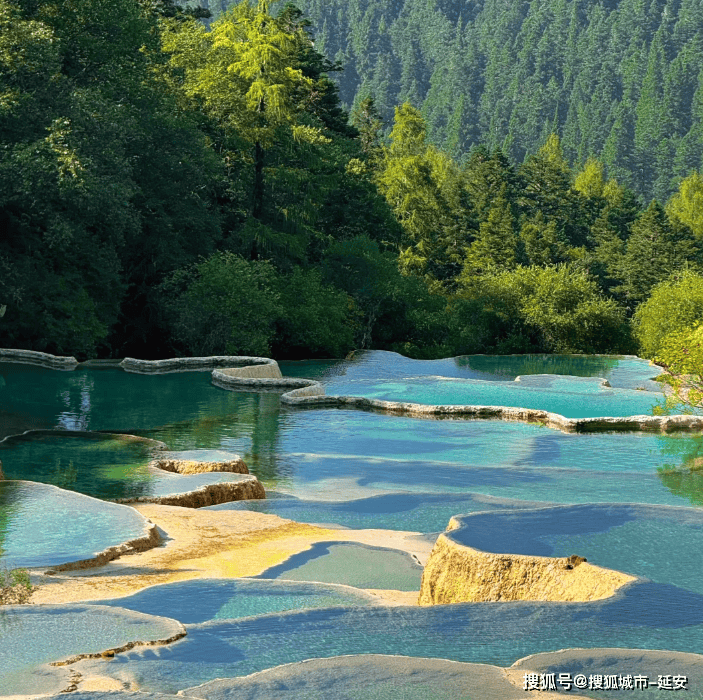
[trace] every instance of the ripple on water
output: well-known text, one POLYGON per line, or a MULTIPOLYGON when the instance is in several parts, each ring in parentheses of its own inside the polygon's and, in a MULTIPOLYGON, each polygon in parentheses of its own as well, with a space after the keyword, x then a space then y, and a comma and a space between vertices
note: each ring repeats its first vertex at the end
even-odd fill
POLYGON ((97 662, 76 666, 80 672, 110 676, 135 682, 143 689, 152 692, 171 692, 219 678, 242 676, 286 663, 351 654, 386 654, 449 659, 457 661, 506 666, 529 654, 568 648, 616 647, 624 648, 665 649, 695 653, 703 647, 703 596, 670 585, 640 582, 623 587, 613 598, 593 603, 481 603, 424 607, 376 607, 332 608, 261 616, 237 621, 219 621, 187 626, 188 637, 156 654, 149 650, 118 655, 111 663, 97 662))
POLYGON ((96 653, 123 646, 129 642, 167 640, 183 633, 183 628, 176 620, 145 615, 137 612, 97 605, 44 605, 40 606, 7 606, 0 609, 0 675, 3 694, 26 694, 54 692, 64 687, 67 674, 65 669, 46 666, 51 662, 67 659, 76 655, 96 653))

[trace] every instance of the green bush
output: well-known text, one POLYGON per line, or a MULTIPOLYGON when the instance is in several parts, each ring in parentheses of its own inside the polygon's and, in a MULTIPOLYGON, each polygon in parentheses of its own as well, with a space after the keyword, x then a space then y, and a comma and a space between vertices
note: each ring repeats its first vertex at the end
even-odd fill
POLYGON ((661 381, 668 386, 666 402, 661 408, 663 412, 690 412, 694 408, 703 407, 703 326, 675 331, 664 338, 660 345, 655 361, 664 366, 667 372, 661 376, 661 381))
POLYGON ((530 352, 565 353, 598 353, 621 352, 628 347, 629 335, 624 312, 615 302, 602 296, 595 281, 585 272, 566 265, 547 267, 518 267, 513 270, 464 279, 459 301, 455 305, 455 336, 459 352, 525 353, 530 352))
POLYGON ((691 328, 703 321, 703 277, 691 271, 685 271, 654 287, 650 298, 638 307, 633 318, 633 331, 640 347, 640 353, 645 357, 651 358, 658 354, 666 337, 676 332, 691 328))
POLYGON ((277 282, 281 312, 276 324, 276 334, 273 343, 274 356, 279 357, 299 358, 320 357, 344 357, 353 347, 358 315, 354 302, 345 292, 323 283, 321 273, 317 270, 305 270, 296 267, 290 275, 281 276, 277 282))
POLYGON ((161 306, 166 324, 171 332, 177 350, 194 356, 217 355, 242 355, 269 356, 274 333, 274 325, 281 312, 275 271, 269 263, 257 261, 250 262, 230 252, 219 252, 197 264, 176 272, 160 287, 161 306))
POLYGON ((29 575, 26 569, 4 570, 0 569, 0 605, 4 605, 23 604, 28 602, 35 588, 31 583, 29 575))

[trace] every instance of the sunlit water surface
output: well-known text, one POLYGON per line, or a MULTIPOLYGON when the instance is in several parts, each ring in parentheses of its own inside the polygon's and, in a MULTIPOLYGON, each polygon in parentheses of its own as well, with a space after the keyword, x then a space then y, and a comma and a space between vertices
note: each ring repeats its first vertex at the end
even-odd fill
MULTIPOLYGON (((146 613, 171 615, 189 624, 189 637, 171 647, 132 652, 98 665, 103 673, 137 681, 143 690, 171 692, 216 678, 244 674, 309 658, 361 653, 400 654, 504 665, 530 653, 569 647, 633 647, 695 651, 703 650, 703 610, 697 552, 702 548, 697 506, 703 504, 703 474, 689 471, 703 450, 701 435, 614 434, 563 434, 540 426, 496 421, 428 420, 343 410, 298 410, 282 407, 277 393, 226 392, 211 385, 209 373, 192 372, 150 376, 130 374, 111 368, 59 372, 23 365, 0 362, 0 437, 32 428, 123 431, 164 441, 184 458, 208 460, 238 452, 266 486, 269 499, 214 507, 270 512, 300 521, 356 528, 383 528, 433 533, 443 530, 451 516, 467 512, 473 546, 502 551, 562 556, 577 553, 596 563, 652 579, 630 586, 611 600, 593 604, 526 603, 404 608, 368 607, 369 599, 349 588, 283 581, 287 578, 323 580, 367 588, 418 589, 420 572, 407 555, 375 548, 326 543, 263 574, 272 578, 238 583, 236 590, 193 582, 178 589, 161 586, 122 602, 146 613), (617 504, 657 504, 690 508, 655 508, 617 504), (556 504, 584 504, 575 508, 542 508, 556 504)), ((535 356, 473 357, 417 362, 392 353, 368 352, 350 361, 282 363, 284 374, 320 378, 329 394, 357 394, 404 401, 516 405, 575 415, 624 415, 649 412, 660 399, 653 366, 633 358, 535 356), (595 378, 607 379, 612 388, 603 387, 595 378)), ((9 476, 33 478, 105 498, 139 495, 186 482, 179 475, 156 476, 148 470, 145 448, 109 440, 33 436, 0 444, 0 457, 9 476)), ((16 500, 0 509, 5 535, 23 527, 16 500)), ((80 529, 62 520, 53 528, 60 538, 80 540, 80 529)), ((68 646, 56 641, 55 654, 64 655, 68 646)))

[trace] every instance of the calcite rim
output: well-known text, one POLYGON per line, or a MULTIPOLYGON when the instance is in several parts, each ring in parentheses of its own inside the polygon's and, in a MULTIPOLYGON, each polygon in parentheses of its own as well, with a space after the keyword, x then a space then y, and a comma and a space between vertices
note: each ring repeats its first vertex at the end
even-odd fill
MULTIPOLYGON (((211 356, 191 358, 172 358, 160 360, 141 360, 126 358, 117 365, 126 372, 152 374, 212 369, 212 381, 215 386, 228 390, 271 391, 287 390, 281 396, 281 404, 297 408, 320 409, 331 408, 352 409, 433 419, 486 419, 532 423, 569 433, 584 433, 618 431, 645 432, 663 432, 703 430, 703 416, 689 415, 656 416, 642 415, 611 417, 568 418, 560 414, 537 409, 484 405, 430 405, 408 402, 386 401, 355 396, 342 396, 326 395, 324 384, 316 380, 282 377, 276 361, 270 358, 247 356, 211 356)), ((62 357, 22 350, 0 349, 0 360, 40 364, 53 369, 74 369, 81 364, 71 357, 62 357)), ((633 358, 637 356, 616 355, 611 357, 633 358)))

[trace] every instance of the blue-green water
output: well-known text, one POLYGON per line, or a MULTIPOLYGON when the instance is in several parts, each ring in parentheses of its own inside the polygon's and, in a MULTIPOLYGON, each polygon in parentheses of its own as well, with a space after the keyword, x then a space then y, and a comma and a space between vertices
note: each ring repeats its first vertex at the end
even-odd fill
POLYGON ((648 578, 658 583, 675 585, 703 595, 703 581, 700 558, 694 555, 703 538, 703 509, 634 505, 592 505, 588 504, 517 511, 494 511, 490 513, 476 513, 459 518, 462 527, 451 532, 451 537, 458 542, 484 551, 555 557, 563 557, 575 554, 586 557, 591 563, 648 578))
POLYGON ((172 617, 185 624, 201 623, 213 620, 242 618, 301 609, 324 608, 336 606, 368 606, 375 600, 369 595, 349 586, 300 582, 253 579, 199 579, 150 587, 130 596, 111 600, 100 601, 100 604, 127 608, 150 615, 172 617))
POLYGON ((641 359, 575 356, 552 356, 544 355, 495 357, 487 356, 468 356, 444 360, 426 361, 412 360, 393 353, 367 352, 350 361, 282 363, 282 371, 293 376, 304 376, 321 380, 328 394, 354 395, 383 400, 442 405, 490 405, 541 409, 573 418, 651 414, 653 407, 662 401, 661 387, 650 379, 661 371, 641 359), (610 387, 601 386, 597 378, 609 380, 610 387))
POLYGON ((97 498, 112 500, 170 496, 193 491, 210 484, 239 481, 246 478, 238 474, 217 472, 191 475, 181 475, 146 466, 151 458, 148 445, 121 440, 114 436, 100 434, 71 436, 68 431, 54 435, 47 432, 7 438, 0 444, 0 459, 7 480, 21 479, 50 484, 97 498))
POLYGON ((28 567, 48 567, 89 558, 109 547, 146 535, 146 519, 133 509, 123 505, 109 503, 44 484, 22 481, 0 481, 0 566, 9 568, 28 567))
POLYGON ((516 603, 468 604, 428 607, 372 607, 332 608, 189 625, 186 639, 163 650, 131 652, 97 666, 114 677, 134 682, 145 691, 171 692, 217 678, 243 675, 308 658, 337 656, 347 654, 397 654, 501 665, 506 666, 528 654, 565 648, 614 647, 691 651, 703 648, 703 596, 662 584, 633 585, 622 594, 605 602, 582 604, 516 603))
POLYGON ((659 385, 651 381, 661 370, 642 359, 629 357, 569 355, 511 355, 503 356, 477 355, 435 360, 414 360, 395 353, 380 351, 357 352, 351 360, 317 360, 279 363, 283 375, 319 379, 332 389, 329 393, 342 393, 338 390, 346 381, 395 379, 434 376, 492 381, 513 381, 517 376, 550 374, 577 377, 596 377, 606 379, 614 387, 629 389, 641 388, 659 390, 659 385))
POLYGON ((322 582, 343 584, 363 589, 387 589, 405 591, 419 591, 423 569, 410 555, 390 549, 345 543, 324 542, 316 544, 309 550, 293 556, 281 564, 266 570, 256 578, 322 582))
POLYGON ((597 382, 567 381, 559 382, 560 388, 552 388, 546 382, 544 386, 530 386, 520 382, 487 382, 479 380, 450 380, 439 378, 419 378, 412 381, 404 380, 398 381, 359 380, 344 386, 346 394, 388 401, 395 401, 433 405, 478 405, 520 407, 544 410, 571 418, 579 418, 605 416, 612 417, 636 415, 649 415, 663 396, 650 392, 601 387, 597 382))
POLYGON ((96 653, 131 642, 167 639, 181 632, 180 626, 170 619, 155 617, 117 608, 91 605, 72 604, 68 605, 22 606, 7 606, 0 609, 0 694, 5 695, 54 692, 65 686, 68 674, 65 669, 52 669, 46 664, 82 653, 96 653))
MULTIPOLYGON (((267 489, 269 499, 213 507, 262 511, 301 521, 356 528, 382 528, 432 533, 443 530, 451 516, 466 512, 473 544, 489 550, 554 555, 581 554, 594 563, 649 577, 606 602, 587 604, 524 603, 459 605, 424 609, 375 607, 351 589, 279 580, 288 577, 350 583, 354 586, 417 589, 420 571, 401 553, 339 544, 323 545, 264 574, 277 579, 242 582, 235 591, 199 582, 160 587, 118 602, 150 614, 169 614, 189 624, 189 638, 168 648, 136 651, 97 665, 102 673, 137 681, 144 690, 172 692, 220 676, 240 675, 308 658, 361 653, 402 654, 506 665, 527 654, 567 647, 625 647, 703 651, 703 599, 698 558, 702 540, 698 506, 703 505, 703 473, 687 469, 703 456, 703 435, 565 434, 535 425, 481 420, 431 420, 340 410, 298 410, 282 406, 277 393, 229 392, 212 386, 208 372, 134 376, 112 368, 59 372, 6 362, 0 368, 0 437, 33 428, 123 431, 160 440, 185 457, 206 460, 220 454, 240 453, 267 489)), ((320 378, 330 394, 377 394, 395 400, 530 406, 572 415, 624 415, 649 412, 658 399, 655 368, 633 358, 532 356, 500 358, 481 356, 426 362, 373 351, 349 361, 284 363, 283 373, 320 378), (607 379, 613 388, 602 387, 597 378, 607 379)), ((184 487, 188 477, 150 473, 143 447, 105 439, 30 436, 0 444, 0 457, 8 476, 31 478, 107 499, 184 487)), ((48 548, 65 557, 58 542, 80 540, 82 505, 73 505, 75 523, 58 519, 48 548)), ((0 520, 6 534, 38 531, 17 509, 2 506, 0 520)), ((224 478, 217 474, 196 476, 198 481, 224 478)), ((56 641, 57 656, 68 647, 56 641)))

